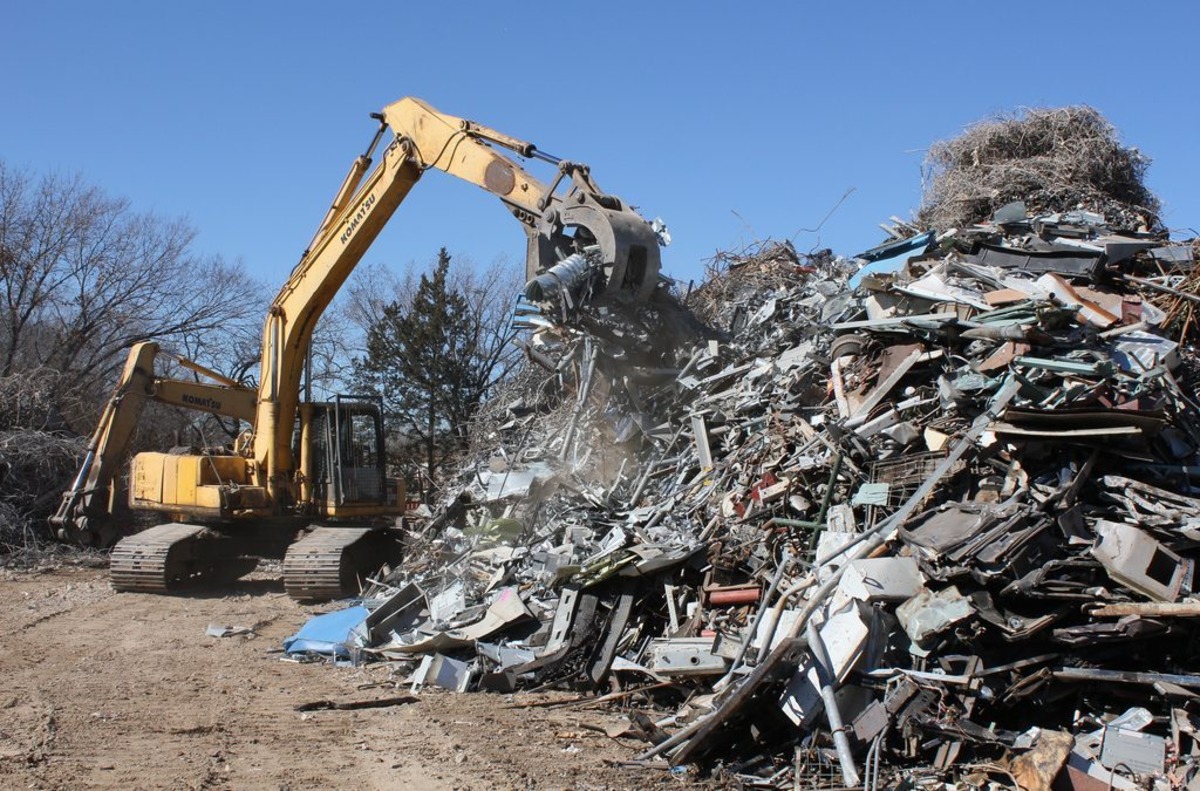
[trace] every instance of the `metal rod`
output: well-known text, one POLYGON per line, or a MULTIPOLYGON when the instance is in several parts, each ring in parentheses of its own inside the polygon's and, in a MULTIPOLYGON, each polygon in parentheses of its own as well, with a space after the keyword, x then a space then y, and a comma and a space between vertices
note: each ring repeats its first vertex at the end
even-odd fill
MULTIPOLYGON (((770 612, 771 618, 769 624, 764 630, 763 640, 760 644, 759 651, 756 657, 756 663, 761 663, 766 657, 769 652, 779 621, 788 601, 797 594, 816 584, 816 576, 809 574, 794 585, 783 591, 770 612)), ((728 675, 716 684, 713 688, 720 688, 721 682, 728 683, 727 679, 732 675, 728 675)))
POLYGON ((1123 279, 1152 289, 1191 301, 1196 303, 1200 303, 1200 296, 1181 291, 1170 287, 1158 284, 1150 280, 1145 279, 1124 274, 1123 279))
POLYGON ((1053 678, 1070 681, 1096 681, 1108 683, 1113 682, 1148 685, 1163 682, 1185 687, 1200 687, 1200 676, 1194 675, 1169 674, 1097 669, 1091 668, 1073 668, 1066 667, 1052 671, 1053 678))
POLYGON ((727 674, 731 674, 740 666, 765 614, 770 610, 770 599, 775 593, 784 575, 790 568, 794 560, 792 554, 786 554, 772 578, 751 625, 731 664, 730 669, 727 674))
POLYGON ((564 159, 542 151, 533 146, 529 152, 531 158, 537 159, 558 166, 564 159))
POLYGON ((821 695, 830 729, 834 740, 835 748, 845 785, 851 787, 857 786, 860 780, 835 694, 834 685, 836 681, 835 671, 818 629, 814 621, 809 620, 806 629, 810 651, 815 663, 821 695))

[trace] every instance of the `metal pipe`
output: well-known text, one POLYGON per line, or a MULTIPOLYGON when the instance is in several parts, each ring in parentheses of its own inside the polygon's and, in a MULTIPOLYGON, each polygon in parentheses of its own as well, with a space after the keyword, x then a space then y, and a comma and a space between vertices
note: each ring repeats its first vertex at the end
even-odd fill
POLYGON ((834 489, 844 461, 844 455, 840 450, 836 456, 834 462, 825 494, 824 494, 816 522, 824 524, 831 502, 834 489))
POLYGON ((865 760, 864 767, 865 775, 863 783, 863 791, 875 791, 878 787, 879 770, 881 759, 881 751, 883 739, 886 732, 886 728, 873 739, 865 760))
POLYGON ((1194 302, 1200 303, 1200 295, 1193 294, 1159 284, 1147 279, 1126 275, 1121 275, 1123 279, 1152 289, 1194 302))
POLYGON ((763 524, 763 531, 770 531, 774 526, 795 527, 815 530, 825 526, 823 522, 791 519, 787 518, 774 517, 763 524))
POLYGON ((891 531, 906 522, 919 505, 1002 411, 1021 388, 1021 383, 1015 378, 1010 377, 1005 380, 985 411, 976 418, 971 427, 932 473, 897 511, 870 530, 857 535, 854 540, 832 552, 829 556, 817 560, 815 565, 820 567, 851 549, 855 549, 840 566, 833 570, 829 577, 810 598, 791 630, 788 636, 795 639, 806 626, 807 622, 840 581, 842 575, 850 562, 867 556, 884 543, 891 531))
POLYGON ((648 749, 635 757, 634 761, 645 761, 674 748, 686 741, 706 724, 712 713, 710 713, 691 722, 683 729, 648 749))
MULTIPOLYGON (((798 520, 780 517, 773 517, 764 524, 764 530, 769 530, 776 525, 814 530, 819 532, 827 526, 826 520, 836 482, 841 470, 844 458, 843 453, 839 451, 835 457, 826 491, 822 500, 816 520, 798 520)), ((813 539, 815 544, 815 533, 813 539)))
POLYGON ((736 605, 752 604, 758 602, 761 596, 761 589, 756 587, 731 590, 723 590, 711 591, 708 596, 709 604, 713 606, 736 605))
POLYGON ((564 440, 560 458, 565 460, 568 453, 572 448, 579 419, 589 397, 593 380, 595 361, 599 351, 597 347, 591 344, 590 339, 585 342, 585 349, 586 359, 582 362, 581 371, 582 383, 579 388, 578 401, 572 415, 564 440))
POLYGON ((847 787, 858 786, 860 779, 854 761, 851 748, 837 702, 834 687, 836 680, 835 671, 818 629, 814 621, 809 620, 806 629, 810 651, 815 662, 820 691, 844 782, 847 787))
POLYGON ((771 619, 768 625, 764 630, 764 636, 756 658, 756 664, 762 663, 768 653, 781 615, 791 597, 816 584, 816 578, 810 575, 804 578, 790 588, 785 589, 771 609, 770 613, 771 619))

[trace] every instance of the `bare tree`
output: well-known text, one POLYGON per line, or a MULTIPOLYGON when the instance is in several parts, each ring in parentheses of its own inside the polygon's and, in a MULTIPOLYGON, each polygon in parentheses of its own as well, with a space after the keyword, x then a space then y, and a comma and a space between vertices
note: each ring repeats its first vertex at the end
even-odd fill
MULTIPOLYGON (((469 323, 473 330, 472 351, 476 364, 473 369, 477 378, 470 386, 475 392, 490 394, 495 384, 507 377, 521 358, 520 348, 514 344, 517 332, 513 325, 513 312, 517 296, 522 291, 524 268, 514 267, 506 257, 499 257, 486 268, 474 266, 461 268, 454 279, 454 288, 464 296, 469 312, 469 323)), ((479 403, 459 403, 454 405, 454 420, 460 427, 460 441, 465 448, 467 442, 466 431, 479 403)))
POLYGON ((68 374, 76 387, 105 394, 126 349, 139 340, 157 340, 169 346, 204 337, 219 357, 217 337, 248 319, 260 320, 262 300, 240 264, 230 264, 216 256, 200 256, 190 249, 196 232, 185 220, 171 220, 133 210, 126 199, 112 198, 80 177, 38 176, 0 164, 0 377, 43 366, 68 374))
MULTIPOLYGON (((59 499, 84 443, 75 435, 91 433, 99 406, 108 396, 130 345, 146 339, 240 379, 249 375, 248 348, 256 348, 268 295, 246 275, 241 265, 193 251, 194 230, 187 222, 134 211, 127 200, 112 197, 79 177, 39 176, 0 163, 0 466, 9 472, 0 483, 0 551, 42 534, 45 515, 59 499)), ((195 415, 150 413, 140 423, 135 445, 160 447, 172 438, 205 434, 195 415)), ((169 376, 191 375, 162 358, 162 371, 169 376)))
MULTIPOLYGON (((385 307, 392 302, 409 303, 416 291, 421 273, 414 262, 410 263, 398 271, 383 264, 376 263, 360 267, 353 273, 346 286, 343 298, 338 301, 340 311, 358 331, 358 350, 365 348, 364 337, 368 329, 383 318, 385 307)), ((457 277, 457 271, 462 267, 456 267, 451 277, 457 277)))
POLYGON ((327 400, 337 393, 347 393, 352 390, 354 381, 353 364, 355 357, 361 353, 363 348, 362 331, 340 303, 336 303, 322 315, 316 326, 310 346, 309 369, 313 398, 317 400, 327 400))

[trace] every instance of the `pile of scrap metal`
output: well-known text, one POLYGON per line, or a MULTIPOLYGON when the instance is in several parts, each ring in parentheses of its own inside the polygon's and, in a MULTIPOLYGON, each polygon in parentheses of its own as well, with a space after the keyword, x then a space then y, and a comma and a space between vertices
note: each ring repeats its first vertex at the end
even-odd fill
POLYGON ((983 224, 937 234, 896 231, 899 238, 850 260, 774 244, 728 259, 686 302, 713 331, 704 334, 665 301, 634 308, 553 305, 522 318, 534 331, 527 350, 545 374, 485 414, 490 453, 473 460, 452 500, 415 528, 405 564, 370 584, 343 642, 362 655, 406 663, 411 685, 498 691, 565 686, 606 693, 630 714, 629 734, 647 741, 635 761, 698 765, 756 787, 883 787, 952 781, 1043 789, 1056 779, 1072 788, 1200 787, 1200 675, 1193 674, 1200 606, 1192 586, 1200 532, 1198 363, 1193 350, 1196 248, 1149 232, 1108 228, 1103 217, 1082 212, 1032 217, 1014 203, 983 224))

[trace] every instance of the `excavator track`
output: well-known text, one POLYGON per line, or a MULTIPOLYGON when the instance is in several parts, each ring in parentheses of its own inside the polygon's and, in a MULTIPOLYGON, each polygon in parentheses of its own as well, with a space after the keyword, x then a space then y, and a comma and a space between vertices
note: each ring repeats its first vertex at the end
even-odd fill
POLYGON ((121 591, 163 593, 192 577, 196 545, 207 531, 204 526, 179 523, 171 523, 157 526, 120 540, 110 554, 110 578, 115 589, 121 591))
POLYGON ((385 558, 371 557, 372 539, 381 536, 381 531, 375 528, 317 527, 289 548, 283 562, 284 586, 290 597, 301 601, 336 599, 358 593, 359 572, 372 565, 381 565, 385 558))

